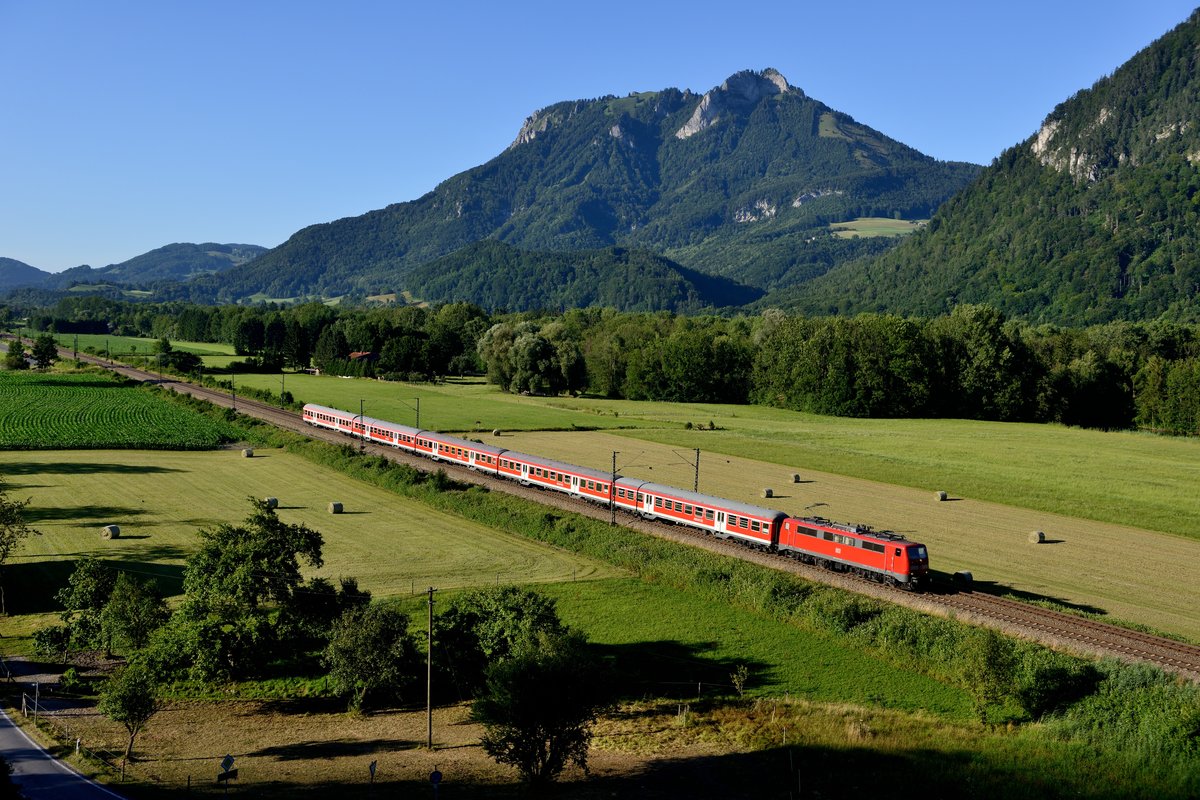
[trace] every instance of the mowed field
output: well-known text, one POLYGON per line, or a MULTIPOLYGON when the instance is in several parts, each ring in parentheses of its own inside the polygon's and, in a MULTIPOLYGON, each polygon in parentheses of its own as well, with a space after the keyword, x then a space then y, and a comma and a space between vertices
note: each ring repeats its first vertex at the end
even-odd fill
MULTIPOLYGON (((444 589, 491 583, 531 583, 595 579, 616 574, 611 568, 517 537, 508 536, 437 511, 279 451, 256 451, 254 458, 243 458, 239 449, 194 453, 147 451, 76 451, 0 453, 0 474, 5 476, 12 499, 30 499, 28 518, 42 535, 27 539, 5 568, 9 587, 33 586, 66 578, 59 574, 83 553, 120 562, 122 568, 163 577, 177 590, 185 558, 198 546, 198 529, 241 522, 252 510, 246 497, 277 497, 279 518, 290 523, 302 523, 323 533, 326 569, 306 571, 333 579, 351 575, 378 597, 404 595, 433 586, 444 589), (107 524, 120 525, 121 537, 101 540, 98 529, 107 524), (342 502, 346 513, 328 514, 330 501, 342 502)), ((25 607, 19 592, 9 591, 10 610, 18 614, 55 611, 54 607, 25 607)))
MULTIPOLYGON (((998 585, 1200 640, 1200 615, 1196 611, 1195 588, 1200 580, 1200 541, 1143 529, 1091 521, 988 502, 951 493, 949 502, 937 502, 932 492, 820 472, 798 464, 787 466, 701 451, 699 491, 801 515, 817 515, 894 530, 929 545, 932 568, 944 572, 970 570, 979 584, 998 585), (1027 542, 1029 532, 1043 530, 1048 542, 1038 545, 1027 542), (776 495, 767 501, 760 494, 768 486, 776 495), (792 483, 792 474, 799 472, 802 483, 792 483)), ((694 478, 694 451, 600 432, 576 433, 532 432, 480 437, 486 442, 607 470, 616 449, 619 468, 625 474, 690 489, 694 478)))

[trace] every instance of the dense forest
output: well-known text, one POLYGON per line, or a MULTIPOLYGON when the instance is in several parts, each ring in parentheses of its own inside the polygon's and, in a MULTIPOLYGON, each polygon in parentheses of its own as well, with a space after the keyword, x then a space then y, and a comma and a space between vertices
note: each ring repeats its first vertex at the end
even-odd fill
POLYGON ((874 260, 842 265, 805 287, 771 298, 773 304, 815 314, 879 311, 930 316, 947 313, 959 303, 987 303, 1010 316, 1080 326, 1123 319, 1153 319, 1163 315, 1181 321, 1200 321, 1200 124, 1200 10, 1110 75, 1062 103, 1048 116, 1037 134, 1001 154, 976 182, 941 207, 925 230, 874 260))
POLYGON ((92 297, 66 299, 50 310, 28 314, 34 330, 97 332, 230 344, 246 359, 235 368, 270 372, 314 366, 325 372, 400 380, 434 380, 448 375, 483 374, 506 391, 538 394, 585 393, 611 398, 695 402, 755 403, 814 413, 856 417, 944 417, 1057 423, 1108 429, 1135 427, 1178 434, 1200 434, 1200 327, 1161 321, 1067 328, 1014 321, 987 305, 962 305, 948 315, 926 318, 866 314, 851 318, 806 318, 770 309, 757 316, 679 316, 670 312, 634 313, 600 309, 492 314, 466 303, 346 310, 314 303, 291 307, 124 303, 92 297), (353 352, 372 352, 373 359, 350 359, 353 352))

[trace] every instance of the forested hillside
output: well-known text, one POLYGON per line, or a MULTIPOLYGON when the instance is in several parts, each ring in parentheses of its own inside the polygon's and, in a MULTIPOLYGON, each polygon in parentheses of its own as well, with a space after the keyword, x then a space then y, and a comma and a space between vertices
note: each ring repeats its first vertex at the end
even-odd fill
POLYGON ((566 252, 539 252, 522 250, 491 239, 469 246, 415 269, 407 282, 423 300, 443 302, 464 301, 492 310, 520 311, 545 309, 558 310, 596 306, 634 311, 656 311, 695 312, 703 309, 743 305, 761 296, 762 292, 724 278, 701 274, 643 250, 612 248, 566 252))
POLYGON ((454 176, 423 197, 363 215, 304 228, 279 247, 221 279, 198 282, 222 301, 257 295, 280 298, 403 290, 425 293, 412 274, 417 267, 487 238, 532 251, 596 250, 614 246, 643 249, 669 258, 685 267, 765 289, 806 281, 844 259, 886 248, 892 241, 838 239, 829 234, 827 224, 860 216, 923 218, 978 174, 976 165, 936 161, 807 96, 774 71, 739 73, 703 96, 676 89, 554 104, 532 115, 509 148, 486 164, 454 176))
POLYGON ((1200 11, 1141 52, 1114 73, 1056 107, 1035 135, 1003 153, 971 187, 941 207, 926 229, 877 259, 843 265, 807 286, 767 299, 771 302, 820 314, 877 310, 928 315, 946 313, 959 303, 984 303, 1026 319, 1076 324, 1166 316, 1182 320, 1200 319, 1200 73, 1200 11))

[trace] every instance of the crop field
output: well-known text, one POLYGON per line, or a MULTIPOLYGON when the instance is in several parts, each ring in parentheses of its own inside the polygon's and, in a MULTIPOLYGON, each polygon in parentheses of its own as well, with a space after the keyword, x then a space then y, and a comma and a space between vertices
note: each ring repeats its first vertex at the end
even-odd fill
POLYGON ((140 388, 123 384, 96 372, 22 372, 0 371, 0 449, 141 448, 205 449, 218 446, 227 437, 224 427, 140 388))
POLYGON ((899 220, 890 218, 866 217, 843 222, 830 224, 829 229, 839 238, 895 237, 908 235, 919 230, 928 220, 899 220))

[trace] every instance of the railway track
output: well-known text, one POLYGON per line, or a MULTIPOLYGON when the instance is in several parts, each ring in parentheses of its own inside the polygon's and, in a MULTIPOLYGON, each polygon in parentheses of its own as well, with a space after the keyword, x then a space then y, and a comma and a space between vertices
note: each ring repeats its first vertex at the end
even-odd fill
MULTIPOLYGON (((622 526, 755 562, 772 568, 787 571, 813 581, 834 585, 857 593, 991 627, 1054 647, 1091 655, 1110 656, 1129 661, 1148 662, 1193 681, 1200 681, 1200 646, 1148 634, 998 596, 974 592, 957 592, 949 587, 937 586, 930 593, 916 594, 884 586, 844 573, 832 572, 741 545, 733 540, 719 540, 698 530, 659 521, 649 521, 618 510, 622 526)), ((79 360, 108 368, 132 379, 156 383, 172 391, 192 395, 313 438, 340 444, 351 441, 360 445, 364 451, 425 470, 431 467, 427 459, 305 424, 298 414, 258 401, 82 354, 79 360)), ((605 521, 610 520, 610 508, 534 487, 521 485, 444 461, 437 466, 459 481, 513 494, 551 507, 605 521)))

